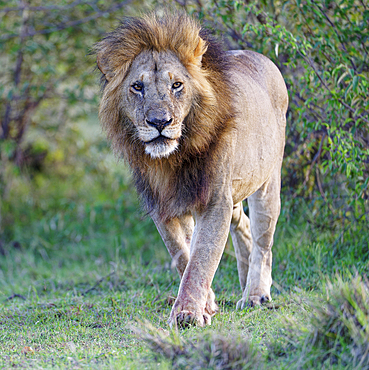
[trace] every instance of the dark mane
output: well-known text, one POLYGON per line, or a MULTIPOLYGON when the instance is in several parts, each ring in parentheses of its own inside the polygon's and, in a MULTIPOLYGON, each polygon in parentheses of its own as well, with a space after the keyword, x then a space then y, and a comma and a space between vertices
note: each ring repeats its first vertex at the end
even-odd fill
POLYGON ((210 199, 215 168, 215 159, 219 154, 222 143, 222 137, 233 127, 232 122, 233 115, 232 96, 227 72, 230 67, 222 47, 189 16, 182 14, 166 14, 162 17, 152 14, 139 18, 125 18, 117 29, 109 34, 95 46, 99 68, 102 72, 103 94, 99 114, 102 125, 112 143, 114 151, 129 163, 133 171, 136 187, 146 206, 147 212, 157 214, 163 221, 188 212, 193 208, 206 206, 210 199), (184 129, 178 150, 167 158, 153 159, 145 153, 144 145, 135 139, 135 126, 126 116, 123 108, 119 109, 120 103, 119 87, 134 58, 146 49, 161 51, 170 50, 175 53, 197 84, 190 112, 184 121, 184 129), (194 52, 201 46, 205 52, 202 56, 201 65, 196 62, 194 52))

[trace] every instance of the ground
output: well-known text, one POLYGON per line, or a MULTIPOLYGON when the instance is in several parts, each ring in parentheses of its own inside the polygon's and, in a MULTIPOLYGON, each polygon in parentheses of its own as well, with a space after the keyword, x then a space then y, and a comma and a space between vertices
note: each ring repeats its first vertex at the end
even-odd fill
MULTIPOLYGON (((1 289, 0 336, 1 346, 0 366, 7 368, 14 367, 133 368, 171 368, 171 360, 158 356, 150 350, 146 342, 133 334, 132 326, 142 327, 142 322, 146 320, 159 329, 169 330, 167 322, 171 307, 179 285, 179 279, 150 220, 140 220, 138 212, 132 220, 142 224, 135 227, 125 218, 114 217, 109 221, 112 204, 105 204, 105 211, 101 211, 96 228, 101 231, 93 231, 87 236, 80 237, 72 233, 79 227, 82 234, 84 225, 69 225, 60 217, 52 228, 43 226, 43 233, 36 221, 32 228, 40 233, 37 238, 45 241, 42 247, 38 244, 33 248, 25 248, 21 243, 7 248, 1 259, 0 285, 1 289), (46 241, 52 239, 61 224, 73 234, 74 239, 66 236, 54 244, 46 241), (139 236, 127 240, 124 236, 129 230, 139 236)), ((240 296, 236 265, 231 243, 227 247, 213 284, 221 311, 214 318, 210 329, 191 328, 179 334, 185 341, 208 332, 242 336, 252 343, 271 368, 294 368, 293 353, 268 360, 270 343, 276 343, 290 324, 286 323, 286 317, 306 325, 312 310, 310 300, 321 297, 323 284, 327 278, 334 279, 338 273, 346 279, 354 269, 362 273, 368 271, 368 246, 363 238, 358 244, 347 243, 345 253, 341 253, 333 247, 334 241, 331 235, 316 238, 310 233, 311 225, 299 223, 296 219, 289 222, 282 215, 274 247, 274 269, 273 302, 266 307, 253 308, 243 311, 235 311, 235 304, 240 296)), ((84 218, 92 219, 85 213, 84 218)))
POLYGON ((1 202, 0 242, 0 368, 20 367, 25 368, 168 369, 175 368, 244 369, 248 368, 289 369, 311 368, 317 362, 325 369, 368 368, 369 330, 364 322, 369 320, 369 291, 359 280, 358 291, 362 291, 363 303, 357 303, 357 294, 351 290, 355 275, 363 276, 369 272, 369 249, 366 219, 338 225, 328 207, 317 206, 314 200, 294 199, 293 205, 288 195, 282 195, 282 211, 277 228, 274 246, 272 302, 266 306, 236 312, 235 304, 241 297, 233 248, 229 241, 212 285, 221 311, 212 320, 211 328, 193 328, 170 334, 167 320, 180 283, 177 273, 172 267, 169 256, 151 220, 142 213, 126 167, 112 158, 107 144, 101 144, 101 139, 88 122, 80 127, 80 132, 88 132, 92 138, 87 138, 74 129, 58 149, 64 151, 64 161, 60 162, 60 155, 48 155, 49 166, 41 173, 24 176, 19 173, 8 179, 9 188, 1 202), (347 301, 353 306, 352 320, 347 323, 347 301), (355 340, 358 332, 363 333, 361 342, 355 340))

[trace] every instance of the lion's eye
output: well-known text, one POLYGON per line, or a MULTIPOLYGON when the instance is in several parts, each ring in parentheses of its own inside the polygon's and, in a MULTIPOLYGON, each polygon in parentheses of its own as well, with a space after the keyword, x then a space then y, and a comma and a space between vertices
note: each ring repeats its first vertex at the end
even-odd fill
POLYGON ((178 89, 182 87, 184 85, 180 82, 174 82, 172 86, 173 89, 178 89))
POLYGON ((132 87, 135 91, 141 92, 143 89, 143 85, 144 84, 140 83, 137 82, 133 84, 132 87))

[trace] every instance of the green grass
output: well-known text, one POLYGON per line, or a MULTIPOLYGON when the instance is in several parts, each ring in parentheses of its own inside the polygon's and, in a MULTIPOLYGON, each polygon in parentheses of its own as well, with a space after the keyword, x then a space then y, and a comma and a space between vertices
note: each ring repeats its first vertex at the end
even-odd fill
POLYGON ((167 321, 179 284, 177 272, 171 268, 170 258, 151 220, 142 216, 136 196, 130 186, 130 178, 126 169, 107 155, 108 149, 86 141, 79 158, 58 164, 51 157, 49 167, 31 177, 15 173, 1 205, 0 272, 0 368, 45 368, 148 369, 247 369, 301 369, 308 368, 337 369, 369 368, 366 360, 369 338, 366 334, 357 342, 358 333, 367 333, 369 299, 365 286, 352 277, 369 273, 369 236, 366 220, 340 228, 330 228, 329 211, 313 208, 302 200, 297 212, 292 214, 286 206, 278 224, 274 247, 272 302, 266 307, 235 311, 235 304, 241 295, 231 241, 227 246, 213 283, 220 310, 213 319, 211 328, 193 328, 167 336, 167 321))
MULTIPOLYGON (((88 224, 80 242, 72 242, 67 237, 47 246, 43 242, 27 249, 23 239, 21 249, 14 248, 13 243, 6 246, 5 255, 1 257, 0 286, 1 311, 0 316, 0 366, 5 368, 16 367, 49 368, 53 367, 124 368, 168 368, 185 366, 161 354, 159 349, 150 350, 147 340, 134 336, 131 325, 138 325, 137 320, 147 320, 157 328, 168 329, 167 322, 173 298, 176 294, 179 282, 176 271, 171 269, 169 258, 150 220, 141 221, 137 212, 135 222, 145 224, 144 230, 133 227, 119 229, 120 217, 109 219, 111 211, 107 205, 101 218, 106 220, 100 231, 88 233, 88 224), (148 244, 151 251, 141 254, 140 248, 133 246, 137 239, 138 246, 148 244), (108 224, 113 228, 110 234, 108 224), (134 238, 131 233, 139 235, 134 238)), ((313 299, 325 297, 322 283, 328 278, 334 279, 337 273, 347 280, 356 268, 361 275, 368 272, 368 244, 364 237, 353 243, 344 245, 345 253, 340 252, 338 257, 332 258, 331 243, 303 241, 296 247, 302 233, 291 232, 290 227, 282 223, 279 227, 274 250, 274 277, 278 288, 273 287, 273 302, 270 306, 242 311, 235 311, 235 303, 240 297, 236 266, 231 247, 227 248, 213 283, 221 310, 214 318, 210 329, 191 328, 180 335, 182 339, 191 343, 190 348, 214 339, 212 335, 220 332, 226 338, 231 335, 230 344, 238 335, 250 342, 257 353, 259 366, 265 363, 271 368, 296 368, 296 353, 304 353, 304 332, 308 333, 307 323, 313 310, 311 303, 313 299), (286 331, 293 327, 291 322, 300 324, 301 333, 296 330, 286 339, 286 331)), ((41 220, 28 227, 37 234, 32 237, 46 240, 56 238, 48 229, 39 229, 41 220)), ((196 363, 199 354, 195 352, 181 356, 187 364, 196 363)), ((83 229, 81 224, 68 225, 64 223, 64 228, 83 229)), ((340 368, 339 364, 328 364, 325 368, 340 368)))
POLYGON ((2 305, 0 317, 1 365, 7 368, 13 366, 63 367, 71 365, 120 368, 125 367, 134 362, 139 367, 141 355, 145 350, 132 335, 128 325, 138 317, 143 316, 165 327, 165 316, 160 313, 170 309, 165 300, 166 296, 161 297, 159 290, 171 283, 171 271, 161 266, 147 266, 142 268, 139 259, 125 261, 119 257, 119 251, 112 248, 111 255, 106 251, 101 254, 99 249, 90 250, 87 245, 70 247, 64 251, 50 253, 46 262, 36 252, 26 251, 10 251, 2 261, 1 292, 2 305), (83 250, 87 256, 82 256, 83 250))

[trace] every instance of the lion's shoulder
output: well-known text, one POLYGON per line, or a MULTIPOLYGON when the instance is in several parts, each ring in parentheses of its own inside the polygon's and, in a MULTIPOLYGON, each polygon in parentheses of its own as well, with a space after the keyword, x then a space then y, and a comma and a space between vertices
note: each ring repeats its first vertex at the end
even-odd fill
POLYGON ((238 84, 243 89, 245 88, 244 83, 256 83, 263 89, 265 89, 273 105, 282 109, 282 110, 286 110, 288 105, 288 96, 286 87, 281 72, 274 62, 262 54, 249 50, 232 50, 225 53, 228 59, 230 79, 236 84, 238 84))

